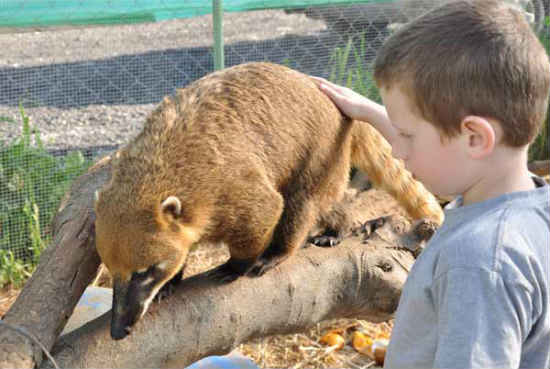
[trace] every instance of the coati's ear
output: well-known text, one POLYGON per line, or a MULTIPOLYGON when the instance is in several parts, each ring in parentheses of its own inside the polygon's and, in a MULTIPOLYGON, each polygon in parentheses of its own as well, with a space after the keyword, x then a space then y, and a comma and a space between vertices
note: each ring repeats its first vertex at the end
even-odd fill
POLYGON ((177 218, 180 217, 182 208, 181 202, 177 197, 173 196, 170 196, 164 200, 161 205, 161 212, 166 215, 168 214, 172 216, 173 218, 177 218))

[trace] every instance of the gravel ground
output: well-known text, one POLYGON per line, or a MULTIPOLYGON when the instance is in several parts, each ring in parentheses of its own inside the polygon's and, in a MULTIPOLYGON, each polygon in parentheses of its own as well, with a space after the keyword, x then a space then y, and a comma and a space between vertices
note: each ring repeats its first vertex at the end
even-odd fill
MULTIPOLYGON (((123 144, 140 131, 145 117, 165 95, 212 70, 212 26, 211 15, 147 24, 40 31, 0 35, 0 91, 0 115, 20 122, 18 108, 20 102, 49 149, 66 149, 123 144)), ((326 66, 329 53, 335 43, 335 36, 326 31, 324 21, 307 18, 301 13, 288 14, 279 10, 262 11, 226 14, 224 20, 226 66, 252 60, 291 61, 297 69, 314 74, 326 66)), ((0 122, 0 140, 8 142, 20 134, 21 123, 0 122)))
MULTIPOLYGON (((133 25, 31 31, 22 33, 0 33, 0 118, 6 117, 20 123, 13 124, 0 120, 0 141, 9 142, 19 135, 21 130, 18 105, 23 105, 33 124, 40 132, 45 145, 51 149, 66 149, 121 145, 139 132, 146 116, 164 96, 213 70, 212 53, 212 19, 210 15, 193 18, 133 25)), ((224 17, 224 31, 226 66, 249 61, 265 60, 287 64, 303 72, 327 77, 330 63, 329 58, 335 47, 342 47, 347 43, 341 35, 349 35, 349 30, 329 30, 323 20, 309 18, 301 13, 286 14, 282 9, 237 13, 226 13, 224 17)), ((369 25, 360 27, 374 42, 365 57, 374 56, 374 50, 386 35, 380 25, 369 19, 369 25)), ((370 10, 366 16, 351 6, 344 18, 373 16, 370 10)))

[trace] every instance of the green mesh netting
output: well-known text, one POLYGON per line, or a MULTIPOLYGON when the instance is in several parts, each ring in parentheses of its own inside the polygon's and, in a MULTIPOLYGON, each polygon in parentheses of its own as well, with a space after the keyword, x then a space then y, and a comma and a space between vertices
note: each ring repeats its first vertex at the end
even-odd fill
MULTIPOLYGON (((206 0, 73 0, 63 1, 29 0, 25 1, 9 0, 0 3, 0 26, 6 27, 52 26, 57 25, 123 24, 156 21, 178 18, 187 18, 210 13, 212 9, 212 0, 206 0)), ((355 3, 361 2, 366 3, 387 2, 392 0, 361 0, 357 1, 345 0, 311 0, 307 1, 289 0, 226 0, 222 2, 224 11, 230 12, 263 9, 294 8, 355 3)))

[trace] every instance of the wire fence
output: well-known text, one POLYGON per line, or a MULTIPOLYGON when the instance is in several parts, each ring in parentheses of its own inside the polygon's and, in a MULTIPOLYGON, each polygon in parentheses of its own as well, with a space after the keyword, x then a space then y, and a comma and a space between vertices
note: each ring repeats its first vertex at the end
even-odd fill
MULTIPOLYGON (((54 2, 10 0, 0 5, 0 143, 0 284, 33 263, 49 239, 49 222, 71 181, 84 170, 99 153, 114 149, 138 133, 148 112, 165 96, 214 70, 211 2, 195 0, 173 1, 108 0, 54 2)), ((447 0, 376 0, 353 3, 345 1, 228 1, 224 3, 223 31, 225 67, 251 61, 269 61, 289 66, 305 73, 346 82, 350 67, 361 67, 368 79, 370 64, 378 48, 395 27, 447 0), (304 3, 320 6, 304 8, 304 3)), ((544 18, 548 13, 548 4, 542 0, 512 0, 525 9, 527 16, 539 32, 545 32, 544 18)), ((375 87, 368 84, 366 92, 376 95, 375 87)))

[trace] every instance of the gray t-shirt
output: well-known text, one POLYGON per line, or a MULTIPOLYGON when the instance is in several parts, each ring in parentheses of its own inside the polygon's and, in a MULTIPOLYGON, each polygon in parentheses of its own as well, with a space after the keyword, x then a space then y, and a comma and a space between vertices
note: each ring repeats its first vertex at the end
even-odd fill
POLYGON ((550 364, 550 266, 550 187, 538 178, 533 178, 539 187, 534 190, 507 194, 479 203, 463 206, 452 205, 445 210, 445 221, 415 262, 404 287, 396 315, 396 319, 385 362, 385 368, 469 368, 473 367, 494 368, 548 368, 550 364))

